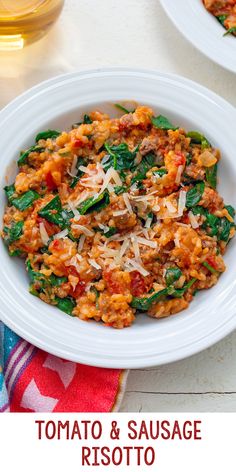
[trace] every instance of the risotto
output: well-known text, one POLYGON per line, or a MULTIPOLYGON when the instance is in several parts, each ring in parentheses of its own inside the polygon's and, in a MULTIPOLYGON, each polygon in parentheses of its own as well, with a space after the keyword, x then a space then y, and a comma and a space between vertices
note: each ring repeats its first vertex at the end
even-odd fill
POLYGON ((225 35, 232 34, 236 35, 236 0, 202 0, 207 10, 215 16, 221 24, 225 27, 226 31, 225 35))
POLYGON ((226 205, 217 191, 217 168, 221 152, 212 146, 204 136, 196 131, 187 132, 182 128, 173 125, 163 115, 155 116, 151 108, 140 106, 130 112, 120 105, 116 105, 119 110, 120 117, 113 119, 97 110, 85 115, 82 123, 75 124, 69 132, 53 130, 47 130, 38 134, 32 147, 22 152, 18 161, 19 171, 13 184, 5 187, 8 203, 5 211, 2 235, 10 255, 24 258, 30 282, 30 293, 45 302, 83 320, 95 319, 115 328, 129 327, 134 321, 136 314, 142 312, 154 318, 166 317, 185 309, 198 291, 211 288, 225 269, 223 255, 230 240, 235 235, 234 210, 232 206, 226 205))

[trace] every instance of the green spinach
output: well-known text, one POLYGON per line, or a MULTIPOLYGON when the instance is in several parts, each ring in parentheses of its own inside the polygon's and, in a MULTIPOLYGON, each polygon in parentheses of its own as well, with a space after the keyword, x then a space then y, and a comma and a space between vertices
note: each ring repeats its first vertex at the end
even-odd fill
POLYGON ((104 192, 100 194, 97 198, 91 197, 86 200, 83 202, 81 204, 78 208, 78 212, 79 211, 81 215, 86 215, 84 214, 90 213, 94 211, 98 212, 102 210, 104 208, 110 203, 109 193, 106 189, 104 192))
POLYGON ((204 192, 205 187, 205 183, 203 182, 199 182, 191 189, 187 192, 186 199, 186 206, 187 208, 191 208, 197 205, 201 199, 204 192))
POLYGON ((125 114, 134 113, 135 110, 130 111, 120 104, 117 103, 116 102, 115 107, 125 113, 125 114))
POLYGON ((214 274, 217 273, 217 269, 216 271, 210 264, 205 261, 202 263, 203 266, 207 268, 210 272, 214 274))
POLYGON ((175 127, 165 116, 161 115, 160 115, 156 117, 151 117, 151 121, 154 127, 164 130, 177 130, 178 128, 179 127, 175 127))
POLYGON ((33 146, 29 148, 29 149, 22 153, 20 157, 17 162, 18 166, 20 167, 27 163, 29 154, 32 152, 38 152, 36 153, 44 152, 45 150, 45 148, 38 146, 33 146))
POLYGON ((40 140, 46 140, 50 138, 50 139, 54 139, 58 137, 61 133, 60 131, 48 129, 47 131, 41 132, 37 134, 35 139, 36 143, 40 140))
POLYGON ((116 146, 111 146, 107 143, 106 142, 104 146, 109 155, 109 159, 104 162, 102 160, 102 163, 104 170, 108 170, 111 166, 112 167, 116 170, 121 171, 125 170, 132 169, 134 165, 134 161, 138 150, 138 146, 134 151, 131 152, 128 147, 127 143, 122 143, 116 146))
POLYGON ((236 33, 236 26, 229 28, 223 36, 225 37, 226 36, 230 34, 232 34, 236 33))
POLYGON ((171 285, 178 280, 182 276, 182 272, 179 268, 175 267, 171 267, 166 270, 165 278, 167 286, 171 285))
POLYGON ((20 196, 15 198, 11 198, 11 202, 13 206, 14 206, 21 211, 23 211, 31 207, 34 201, 40 198, 40 195, 36 192, 33 190, 29 190, 20 196))
POLYGON ((146 154, 148 155, 144 156, 141 162, 136 168, 135 174, 134 175, 131 180, 131 185, 136 182, 142 182, 146 177, 147 172, 154 166, 155 160, 155 155, 151 154, 146 154))
POLYGON ((76 304, 75 300, 71 297, 61 298, 57 297, 55 298, 56 304, 56 306, 62 311, 71 316, 75 316, 72 312, 76 305, 76 304))
POLYGON ((206 169, 206 179, 210 186, 214 189, 216 189, 217 183, 217 164, 213 165, 213 166, 206 169))
POLYGON ((210 147, 211 147, 211 145, 204 135, 196 131, 191 131, 187 133, 187 137, 191 138, 191 143, 196 144, 201 144, 202 149, 204 149, 210 147))
POLYGON ((4 227, 3 230, 6 236, 5 240, 8 245, 12 244, 12 243, 20 238, 23 233, 24 222, 23 221, 13 222, 10 228, 8 227, 4 227))

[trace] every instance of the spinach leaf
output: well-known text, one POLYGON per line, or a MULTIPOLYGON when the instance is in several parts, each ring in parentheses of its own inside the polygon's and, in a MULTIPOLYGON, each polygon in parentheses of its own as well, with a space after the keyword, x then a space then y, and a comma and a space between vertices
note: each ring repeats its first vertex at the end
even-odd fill
POLYGON ((36 282, 41 282, 41 289, 43 289, 49 287, 57 287, 64 283, 68 281, 67 277, 59 277, 54 274, 52 274, 48 277, 47 277, 43 274, 39 272, 34 271, 29 260, 27 260, 26 265, 27 270, 31 284, 33 284, 36 282))
POLYGON ((233 225, 229 222, 227 218, 218 218, 218 223, 217 227, 218 231, 217 238, 222 241, 227 242, 228 242, 230 234, 230 231, 233 225))
POLYGON ((186 199, 186 206, 187 208, 191 208, 197 205, 201 199, 204 192, 205 186, 204 182, 199 182, 191 189, 187 192, 186 199))
POLYGON ((23 253, 20 249, 16 249, 16 250, 9 252, 10 257, 18 257, 22 255, 23 253))
POLYGON ((191 279, 188 283, 184 285, 182 289, 176 289, 171 285, 166 288, 159 291, 148 297, 144 297, 140 298, 136 297, 133 297, 131 304, 132 307, 135 308, 140 311, 148 311, 154 303, 156 303, 162 299, 167 297, 174 298, 181 298, 188 289, 195 283, 196 279, 195 278, 191 279))
POLYGON ((45 282, 45 276, 39 272, 34 271, 31 265, 30 260, 27 260, 26 263, 26 267, 29 277, 31 283, 33 284, 37 281, 45 282))
POLYGON ((71 182, 70 184, 70 188, 72 188, 72 189, 76 187, 77 184, 80 179, 80 177, 76 177, 78 176, 74 177, 73 177, 71 182))
POLYGON ((23 233, 23 231, 24 221, 18 221, 20 222, 13 223, 10 228, 6 227, 3 228, 3 231, 6 235, 7 236, 5 240, 8 245, 12 244, 12 243, 20 238, 23 233))
POLYGON ((116 102, 115 107, 125 113, 125 114, 134 113, 135 110, 130 111, 120 104, 117 103, 116 102))
POLYGON ((4 191, 5 191, 8 201, 9 204, 12 204, 12 200, 14 197, 12 196, 16 193, 15 189, 15 185, 13 183, 12 185, 6 186, 4 187, 4 191))
MULTIPOLYGON (((201 208, 203 207, 196 206, 196 207, 191 209, 194 214, 200 214, 204 215, 206 219, 202 226, 203 229, 207 230, 210 236, 216 236, 218 240, 225 241, 223 242, 228 242, 230 234, 231 228, 235 226, 234 223, 229 222, 227 218, 223 217, 224 218, 220 218, 208 212, 207 209, 201 208)), ((231 212, 231 216, 234 214, 231 210, 235 210, 230 206, 229 207, 231 212)))
POLYGON ((180 289, 176 289, 172 286, 169 286, 167 290, 168 290, 168 295, 172 298, 182 298, 182 297, 187 290, 195 283, 197 279, 195 278, 192 279, 180 289))
POLYGON ((92 286, 90 291, 94 293, 96 297, 96 309, 99 309, 99 301, 98 303, 99 299, 100 293, 96 288, 95 286, 92 286))
POLYGON ((54 275, 56 274, 51 274, 51 276, 49 276, 48 281, 51 286, 56 287, 57 287, 68 281, 67 277, 61 277, 54 275))
POLYGON ((78 169, 77 174, 77 176, 73 177, 70 186, 70 188, 74 188, 77 184, 80 179, 84 174, 84 172, 80 170, 79 169, 80 166, 87 166, 87 160, 85 158, 79 157, 77 161, 76 168, 78 169))
POLYGON ((128 189, 127 186, 114 186, 114 191, 116 195, 119 195, 125 192, 127 192, 128 189))
POLYGON ((146 178, 146 173, 154 166, 155 160, 155 156, 152 154, 146 154, 148 155, 144 156, 140 164, 137 166, 136 171, 134 177, 132 177, 131 181, 131 185, 136 182, 140 182, 146 178))
POLYGON ((138 146, 132 153, 129 149, 127 143, 122 143, 116 146, 111 146, 107 144, 106 142, 104 146, 107 151, 110 157, 109 160, 104 163, 102 162, 104 170, 108 170, 111 166, 112 167, 116 170, 122 171, 123 170, 127 170, 132 168, 134 164, 134 160, 136 156, 138 150, 138 146))
POLYGON ((167 289, 163 289, 158 292, 156 292, 152 295, 149 297, 143 297, 141 298, 137 297, 133 297, 131 304, 131 308, 132 307, 140 311, 148 311, 154 303, 155 303, 167 295, 168 291, 167 289))
POLYGON ((108 238, 112 236, 117 233, 117 229, 114 227, 110 227, 109 230, 105 231, 104 230, 104 235, 107 239, 108 238))
POLYGON ((48 138, 53 139, 59 136, 61 133, 60 131, 48 129, 49 130, 47 130, 43 132, 38 133, 35 139, 36 143, 40 140, 42 139, 45 140, 50 139, 48 138))
POLYGON ((235 217, 235 209, 230 205, 226 205, 225 208, 228 212, 230 216, 234 219, 235 217))
POLYGON ((38 152, 38 153, 46 151, 44 150, 46 149, 39 146, 33 146, 29 148, 29 149, 22 153, 20 157, 17 162, 18 166, 20 167, 27 163, 27 161, 28 157, 31 152, 38 152))
POLYGON ((224 26, 224 23, 227 18, 227 15, 220 15, 216 17, 220 23, 224 26))
POLYGON ((211 145, 204 135, 196 131, 191 131, 187 133, 187 137, 191 138, 191 143, 196 144, 201 144, 203 150, 204 149, 210 147, 211 147, 211 145))
POLYGON ((86 215, 84 214, 90 213, 94 211, 98 212, 102 209, 106 207, 110 202, 109 193, 106 189, 102 194, 100 194, 97 198, 91 197, 86 200, 78 207, 78 211, 79 211, 81 215, 86 215))
POLYGON ((16 198, 12 198, 11 201, 11 202, 15 207, 21 211, 23 211, 32 206, 33 202, 39 198, 40 198, 40 195, 36 192, 33 190, 29 190, 20 196, 16 198))
POLYGON ((44 207, 38 212, 38 215, 44 218, 48 221, 57 225, 63 228, 64 227, 66 226, 66 222, 65 219, 62 214, 62 207, 60 199, 58 195, 57 195, 44 207))
POLYGON ((158 169, 159 170, 153 172, 153 174, 158 176, 161 177, 162 177, 168 173, 166 169, 165 168, 162 168, 158 169))
POLYGON ((57 297, 55 298, 56 304, 56 306, 62 311, 71 316, 76 316, 72 314, 72 312, 76 305, 76 303, 74 299, 70 297, 62 298, 57 297))
POLYGON ((217 183, 217 164, 213 165, 213 166, 206 169, 206 179, 210 186, 214 189, 216 189, 217 183))
POLYGON ((186 157, 186 166, 189 166, 191 164, 192 160, 193 157, 191 153, 188 153, 186 157))
POLYGON ((165 278, 167 286, 171 285, 176 281, 182 276, 182 272, 179 268, 175 267, 171 267, 166 270, 165 278))
POLYGON ((83 124, 89 124, 93 123, 93 119, 92 121, 90 117, 88 114, 85 114, 83 120, 83 124))
POLYGON ((217 273, 217 270, 213 268, 210 264, 205 261, 201 264, 204 266, 212 273, 215 274, 213 273, 217 273))
POLYGON ((165 130, 176 130, 179 128, 177 127, 176 127, 172 124, 171 123, 165 116, 161 115, 160 115, 156 117, 151 117, 151 121, 154 127, 165 130))
POLYGON ((236 33, 236 26, 232 26, 234 27, 229 28, 223 36, 225 37, 226 36, 230 34, 232 34, 236 33))

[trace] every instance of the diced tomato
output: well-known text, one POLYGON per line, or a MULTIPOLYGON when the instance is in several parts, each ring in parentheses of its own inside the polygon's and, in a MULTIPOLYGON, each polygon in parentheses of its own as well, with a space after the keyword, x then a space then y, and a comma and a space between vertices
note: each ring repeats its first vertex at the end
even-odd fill
POLYGON ((73 141, 72 144, 73 148, 80 149, 78 148, 84 147, 85 143, 81 140, 79 139, 77 139, 73 141))
POLYGON ((185 165, 186 161, 186 158, 182 152, 178 151, 175 153, 174 162, 176 166, 185 165))
POLYGON ((72 275, 76 277, 79 277, 79 275, 77 271, 75 266, 68 266, 67 270, 68 274, 72 275))
POLYGON ((73 287, 71 287, 69 294, 70 295, 74 298, 77 298, 82 295, 85 291, 86 286, 85 282, 81 281, 79 281, 77 285, 73 291, 73 287))
POLYGON ((189 224, 190 223, 189 216, 186 214, 185 214, 182 219, 182 222, 185 224, 189 224))
POLYGON ((45 219, 39 216, 37 218, 38 223, 43 223, 47 232, 49 236, 50 237, 58 232, 58 226, 52 223, 51 223, 45 219))
POLYGON ((57 188, 57 186, 55 182, 51 173, 52 172, 48 172, 45 177, 45 179, 48 190, 56 190, 57 188))
POLYGON ((50 245, 51 249, 51 250, 55 250, 57 251, 61 249, 62 249, 62 244, 60 240, 58 239, 56 239, 52 241, 50 245))
POLYGON ((217 264, 214 256, 209 256, 206 260, 207 263, 216 270, 217 270, 217 264))
POLYGON ((128 126, 124 123, 119 123, 118 130, 119 128, 119 132, 123 132, 123 131, 127 130, 128 126))
POLYGON ((108 271, 103 273, 103 277, 106 283, 109 293, 114 294, 121 294, 125 292, 125 288, 127 288, 121 284, 117 279, 116 281, 116 273, 113 271, 108 271))
POLYGON ((134 271, 130 273, 131 279, 131 294, 136 297, 137 296, 138 297, 145 293, 151 288, 149 283, 150 281, 148 280, 137 271, 134 271))

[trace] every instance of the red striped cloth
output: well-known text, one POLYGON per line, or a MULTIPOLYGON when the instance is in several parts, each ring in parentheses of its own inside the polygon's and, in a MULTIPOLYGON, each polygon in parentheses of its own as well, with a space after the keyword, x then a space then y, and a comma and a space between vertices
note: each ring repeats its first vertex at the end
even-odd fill
POLYGON ((24 412, 104 412, 117 411, 121 400, 127 374, 121 370, 97 368, 83 365, 61 359, 36 348, 27 342, 21 339, 5 327, 7 331, 5 338, 5 348, 10 346, 12 338, 12 346, 8 350, 3 369, 5 400, 0 407, 1 411, 24 412))

